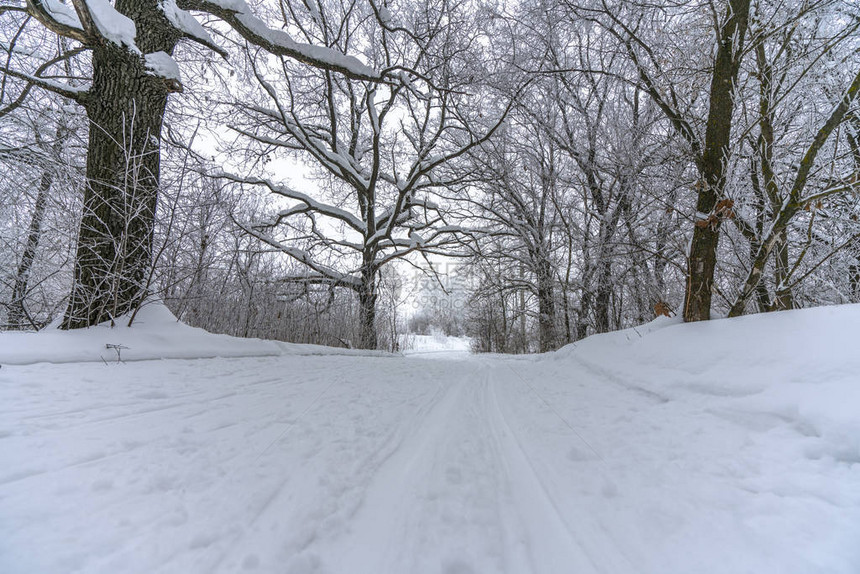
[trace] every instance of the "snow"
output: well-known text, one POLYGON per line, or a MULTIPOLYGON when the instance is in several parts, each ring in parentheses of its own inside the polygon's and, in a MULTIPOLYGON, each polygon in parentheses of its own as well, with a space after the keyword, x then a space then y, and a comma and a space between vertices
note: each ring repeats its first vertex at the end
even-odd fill
POLYGON ((152 303, 143 307, 136 317, 132 327, 127 327, 128 317, 119 318, 113 327, 108 323, 87 329, 68 331, 61 330, 55 325, 39 333, 25 332, 8 332, 0 334, 0 365, 25 365, 37 363, 117 362, 118 352, 106 345, 120 345, 119 358, 123 361, 140 361, 158 359, 191 359, 221 357, 255 357, 284 355, 355 354, 385 356, 382 352, 362 351, 244 338, 216 335, 182 324, 162 303, 152 303))
POLYGON ((190 37, 196 39, 204 44, 213 44, 212 38, 204 26, 189 13, 177 7, 176 0, 161 0, 159 5, 169 22, 178 30, 190 37))
POLYGON ((90 88, 91 84, 71 85, 64 82, 56 81, 38 76, 34 76, 26 74, 18 74, 23 79, 29 80, 36 84, 42 84, 58 91, 61 93, 65 92, 73 95, 86 93, 90 88))
POLYGON ((156 76, 181 82, 181 73, 178 65, 170 55, 162 51, 151 53, 145 55, 145 62, 147 71, 156 76))
MULTIPOLYGON (((212 177, 228 179, 235 182, 253 185, 263 185, 278 195, 299 201, 312 210, 341 221, 358 231, 362 232, 366 230, 366 224, 360 219, 348 211, 333 205, 320 202, 307 194, 293 189, 287 186, 274 183, 268 179, 255 177, 245 177, 223 171, 212 172, 212 177)), ((292 208, 279 212, 279 216, 289 214, 292 208)), ((277 218, 271 221, 273 225, 277 222, 277 218)))
POLYGON ((125 46, 134 53, 140 52, 135 43, 137 33, 135 24, 131 19, 117 11, 108 0, 85 0, 94 24, 102 37, 120 46, 125 46))
POLYGON ((404 337, 404 355, 433 355, 438 358, 467 358, 471 350, 471 339, 467 337, 461 337, 447 336, 437 332, 436 334, 426 335, 409 334, 404 337))
POLYGON ((379 19, 383 24, 390 25, 392 24, 393 20, 392 14, 386 6, 380 6, 378 10, 379 19))
MULTIPOLYGON (((860 305, 804 310, 684 325, 666 317, 633 330, 592 337, 553 354, 514 357, 466 355, 393 357, 289 354, 273 344, 210 335, 178 324, 162 307, 152 306, 132 329, 99 327, 80 333, 0 334, 0 570, 5 574, 71 572, 104 573, 431 573, 436 574, 509 573, 726 574, 856 574, 860 569, 860 357, 857 351, 860 305), (109 340, 152 355, 211 356, 213 349, 270 356, 182 360, 10 365, 10 358, 71 357, 72 338, 90 361, 109 340)), ((454 343, 430 338, 415 343, 433 349, 454 343)))
POLYGON ((353 56, 346 55, 324 46, 318 46, 296 42, 286 31, 269 28, 265 22, 254 15, 245 0, 208 0, 209 3, 232 13, 236 21, 264 43, 270 44, 266 48, 282 49, 299 55, 306 59, 345 70, 358 77, 373 78, 379 78, 379 73, 353 56))
POLYGON ((72 7, 62 3, 58 0, 41 0, 41 5, 52 18, 62 25, 79 30, 83 30, 77 14, 72 7))

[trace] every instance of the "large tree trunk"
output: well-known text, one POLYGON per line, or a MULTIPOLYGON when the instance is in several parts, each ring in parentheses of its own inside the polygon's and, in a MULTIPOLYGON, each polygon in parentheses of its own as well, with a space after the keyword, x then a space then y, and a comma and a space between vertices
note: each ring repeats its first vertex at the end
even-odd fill
POLYGON ((778 235, 778 239, 774 249, 775 253, 774 269, 776 289, 775 298, 773 305, 773 310, 778 311, 793 309, 795 306, 792 291, 788 284, 790 269, 789 258, 788 235, 787 230, 783 229, 778 235))
MULTIPOLYGON (((145 278, 151 262, 154 221, 159 183, 160 153, 159 145, 163 118, 169 92, 178 89, 173 83, 147 73, 142 56, 106 40, 93 49, 93 85, 85 105, 90 123, 84 204, 78 240, 73 289, 62 327, 68 329, 88 327, 131 311, 145 296, 145 278)), ((171 53, 179 38, 177 32, 167 21, 155 0, 117 0, 116 9, 134 20, 137 27, 136 45, 145 53, 162 52, 171 53)))
POLYGON ((363 264, 361 272, 361 285, 358 290, 359 306, 359 348, 366 349, 376 349, 378 345, 376 327, 376 304, 378 296, 376 282, 376 268, 371 259, 363 264))
POLYGON ((555 297, 551 261, 541 259, 538 263, 537 285, 539 320, 539 342, 540 352, 547 352, 557 349, 558 343, 555 297))
POLYGON ((709 111, 706 129, 705 145, 699 168, 701 177, 696 208, 701 219, 694 228, 688 263, 687 282, 683 317, 685 321, 698 321, 710 319, 710 314, 714 275, 716 267, 720 220, 714 210, 722 194, 725 181, 725 163, 729 147, 734 103, 734 90, 743 50, 744 39, 748 26, 750 0, 730 0, 725 20, 720 29, 720 35, 711 82, 709 111))
POLYGON ((610 313, 612 289, 612 275, 611 260, 605 252, 605 248, 598 266, 598 270, 597 285, 594 304, 595 320, 595 333, 607 333, 610 329, 610 313))
MULTIPOLYGON (((687 282, 685 295, 684 316, 684 321, 698 321, 710 319, 710 313, 714 275, 716 266, 716 258, 719 236, 717 229, 695 227, 688 261, 687 282)), ((698 203, 700 212, 707 213, 710 209, 702 210, 703 201, 698 203)), ((712 207, 716 202, 707 201, 712 207)))
POLYGON ((583 284, 580 303, 580 307, 578 311, 578 315, 576 323, 576 332, 575 336, 576 340, 580 340, 586 338, 588 334, 589 318, 591 310, 591 294, 583 284))

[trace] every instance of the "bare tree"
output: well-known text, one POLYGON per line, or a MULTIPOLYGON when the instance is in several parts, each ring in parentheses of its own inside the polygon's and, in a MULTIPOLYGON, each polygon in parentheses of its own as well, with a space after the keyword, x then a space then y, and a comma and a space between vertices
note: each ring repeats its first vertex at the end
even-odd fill
POLYGON ((678 69, 666 72, 667 57, 654 47, 653 40, 657 29, 687 25, 693 28, 700 26, 695 20, 696 11, 683 7, 657 11, 653 7, 636 3, 623 4, 603 2, 598 10, 573 6, 575 12, 599 23, 616 38, 635 68, 636 81, 664 113, 669 123, 688 143, 690 154, 699 174, 696 184, 696 218, 688 257, 687 282, 683 312, 685 321, 708 320, 710 316, 721 224, 726 218, 724 191, 727 179, 726 168, 732 145, 731 133, 736 104, 736 89, 741 63, 745 54, 745 41, 748 29, 751 0, 726 0, 721 9, 710 4, 715 21, 713 28, 713 64, 707 67, 710 87, 706 115, 701 119, 692 114, 703 108, 684 101, 678 87, 679 80, 678 69), (704 125, 704 134, 700 133, 699 125, 704 125))
POLYGON ((380 69, 409 69, 410 81, 375 84, 335 75, 326 70, 300 72, 287 60, 250 50, 246 53, 258 89, 258 104, 249 104, 243 94, 234 107, 242 117, 233 121, 234 130, 260 145, 265 154, 283 152, 307 159, 317 170, 322 189, 312 195, 268 178, 222 173, 221 177, 237 183, 263 186, 291 203, 272 218, 245 226, 249 233, 304 265, 306 273, 284 278, 285 282, 345 287, 357 293, 360 311, 359 347, 377 347, 376 318, 378 272, 386 264, 413 254, 446 253, 461 242, 464 230, 447 219, 446 206, 433 200, 434 191, 460 178, 449 168, 456 160, 488 140, 502 122, 511 104, 476 78, 492 74, 470 47, 481 33, 479 22, 445 4, 417 12, 408 27, 411 32, 391 32, 392 24, 354 6, 347 12, 322 12, 306 21, 296 18, 304 35, 335 43, 344 53, 357 49, 357 45, 372 46, 368 58, 380 69))
POLYGON ((27 83, 26 92, 35 87, 54 92, 83 106, 90 121, 84 213, 81 220, 73 290, 63 324, 65 328, 85 327, 132 310, 144 298, 143 285, 152 256, 152 235, 159 187, 161 130, 168 94, 183 91, 178 67, 171 56, 178 42, 185 37, 226 56, 199 22, 184 10, 205 12, 219 17, 246 39, 274 53, 327 70, 373 81, 382 76, 356 59, 324 47, 296 42, 286 32, 273 30, 253 14, 244 1, 183 0, 181 7, 173 0, 117 0, 115 4, 73 0, 71 7, 56 0, 28 0, 26 5, 0 5, 0 15, 26 13, 55 34, 80 46, 65 53, 60 60, 49 61, 30 72, 6 64, 2 72, 27 83), (42 75, 60 61, 85 54, 91 63, 90 86, 79 87, 61 73, 48 78, 42 75))

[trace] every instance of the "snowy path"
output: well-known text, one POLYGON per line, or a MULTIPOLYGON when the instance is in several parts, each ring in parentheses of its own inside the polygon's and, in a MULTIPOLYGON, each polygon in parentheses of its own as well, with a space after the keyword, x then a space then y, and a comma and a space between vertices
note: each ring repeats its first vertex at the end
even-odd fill
POLYGON ((858 465, 834 461, 828 472, 842 480, 821 488, 821 461, 775 445, 816 444, 791 422, 740 408, 744 397, 693 393, 671 398, 583 362, 464 357, 453 354, 432 358, 296 357, 152 361, 118 365, 80 364, 3 367, 0 375, 0 570, 5 573, 214 573, 223 572, 484 574, 498 572, 521 573, 847 573, 860 571, 858 465))

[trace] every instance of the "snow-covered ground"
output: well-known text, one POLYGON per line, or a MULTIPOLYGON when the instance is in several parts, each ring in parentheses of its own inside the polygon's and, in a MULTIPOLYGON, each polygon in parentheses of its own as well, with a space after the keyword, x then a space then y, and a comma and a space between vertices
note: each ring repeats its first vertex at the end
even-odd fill
POLYGON ((142 308, 134 320, 132 327, 128 327, 128 317, 117 321, 113 327, 107 323, 88 329, 71 332, 58 329, 59 321, 40 333, 24 332, 12 332, 0 333, 0 364, 30 364, 42 362, 56 363, 133 361, 159 359, 192 359, 223 357, 247 357, 295 355, 330 355, 337 354, 386 356, 385 352, 365 351, 253 339, 246 339, 211 334, 202 329, 191 327, 178 322, 173 314, 162 304, 151 304, 142 308))
MULTIPOLYGON (((860 305, 782 313, 691 325, 662 320, 637 329, 591 338, 550 355, 518 358, 480 357, 305 355, 263 342, 210 341, 216 350, 197 340, 195 350, 205 356, 227 355, 234 343, 248 356, 256 344, 260 357, 10 365, 10 345, 21 345, 19 336, 0 335, 0 573, 364 573, 373 574, 596 573, 857 574, 860 562, 860 305)), ((57 332, 34 336, 28 345, 76 358, 57 332)), ((116 337, 90 334, 79 351, 85 359, 116 337)), ((185 327, 153 321, 177 354, 182 344, 170 331, 185 327)), ((143 335, 126 333, 130 357, 136 336, 157 356, 157 344, 143 335)))
POLYGON ((443 334, 425 335, 420 335, 410 334, 405 337, 405 346, 409 347, 404 351, 404 355, 427 355, 425 356, 435 355, 435 358, 465 358, 471 351, 471 339, 467 337, 459 337, 447 336, 443 334))

